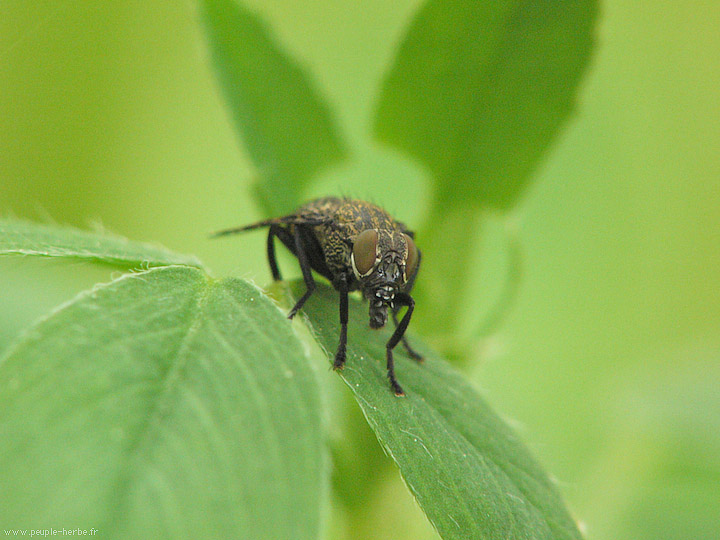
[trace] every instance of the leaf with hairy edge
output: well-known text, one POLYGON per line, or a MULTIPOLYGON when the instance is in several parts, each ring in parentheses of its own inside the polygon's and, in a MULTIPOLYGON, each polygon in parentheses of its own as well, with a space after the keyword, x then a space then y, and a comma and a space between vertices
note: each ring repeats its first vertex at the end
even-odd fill
MULTIPOLYGON (((447 540, 461 539, 508 540, 522 539, 577 540, 581 538, 555 487, 515 434, 487 405, 470 382, 411 335, 412 344, 423 352, 426 359, 422 365, 410 360, 400 344, 395 350, 397 377, 407 393, 406 398, 397 398, 389 388, 385 366, 385 345, 390 335, 389 328, 379 332, 368 327, 367 305, 351 298, 347 363, 341 374, 385 450, 397 464, 406 483, 441 536, 447 540)), ((339 333, 337 292, 322 284, 303 309, 320 342, 328 352, 334 352, 337 346, 339 333)), ((295 291, 303 291, 303 284, 295 283, 295 291)))
POLYGON ((35 326, 0 359, 0 482, 3 494, 0 521, 6 529, 94 528, 101 538, 225 539, 230 538, 313 540, 319 536, 321 511, 327 500, 328 473, 322 434, 318 383, 286 318, 257 288, 242 280, 211 281, 203 272, 187 267, 167 267, 126 276, 82 294, 35 326))
POLYGON ((383 85, 375 127, 380 139, 406 151, 429 167, 436 181, 436 199, 443 205, 459 204, 506 209, 513 206, 543 154, 571 113, 581 76, 588 64, 593 43, 593 27, 597 14, 597 2, 593 0, 574 2, 539 2, 528 0, 507 0, 496 2, 481 2, 462 0, 431 0, 424 4, 413 20, 383 85))
POLYGON ((202 263, 195 257, 175 253, 167 249, 139 242, 135 242, 116 235, 86 231, 64 226, 41 224, 12 219, 0 219, 0 255, 27 255, 47 257, 59 257, 90 260, 125 267, 183 265, 202 267, 202 263))
POLYGON ((256 167, 258 196, 269 216, 291 212, 300 204, 304 187, 319 170, 341 159, 346 152, 327 105, 312 84, 301 67, 278 47, 267 30, 256 17, 235 0, 200 0, 202 19, 212 55, 213 63, 237 128, 256 167))

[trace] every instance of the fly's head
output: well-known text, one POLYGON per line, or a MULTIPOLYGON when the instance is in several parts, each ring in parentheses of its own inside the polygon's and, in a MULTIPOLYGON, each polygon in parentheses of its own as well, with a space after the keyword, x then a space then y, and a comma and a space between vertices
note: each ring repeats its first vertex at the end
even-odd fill
POLYGON ((403 288, 416 271, 418 260, 418 252, 413 240, 406 234, 397 231, 377 229, 367 229, 355 237, 351 256, 352 271, 359 282, 364 295, 369 301, 370 328, 382 328, 387 322, 387 308, 393 306, 395 294, 403 288))

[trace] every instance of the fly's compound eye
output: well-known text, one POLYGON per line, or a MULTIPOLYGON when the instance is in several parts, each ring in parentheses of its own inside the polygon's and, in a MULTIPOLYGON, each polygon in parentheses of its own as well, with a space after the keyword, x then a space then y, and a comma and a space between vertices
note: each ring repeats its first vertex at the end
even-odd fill
POLYGON ((407 255, 405 270, 405 281, 411 278, 415 273, 417 268, 418 258, 418 254, 417 249, 414 242, 412 238, 405 234, 403 234, 406 241, 408 250, 407 255))
POLYGON ((351 257, 352 268, 357 278, 365 277, 371 273, 377 261, 378 232, 373 229, 368 229, 359 234, 355 239, 351 257))

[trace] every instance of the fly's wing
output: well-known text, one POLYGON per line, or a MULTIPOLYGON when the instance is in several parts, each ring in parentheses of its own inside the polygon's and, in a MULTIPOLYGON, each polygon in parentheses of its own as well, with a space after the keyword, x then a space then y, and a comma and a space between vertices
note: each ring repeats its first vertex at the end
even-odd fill
MULTIPOLYGON (((312 226, 304 224, 296 225, 299 233, 303 249, 310 265, 312 269, 332 282, 334 277, 326 262, 324 252, 320 244, 312 226)), ((294 244, 290 246, 281 236, 281 239, 291 252, 297 256, 294 244)))
POLYGON ((277 236, 290 252, 297 256, 293 228, 295 226, 300 235, 302 245, 311 267, 332 282, 333 277, 325 261, 323 251, 313 231, 313 227, 329 223, 332 219, 310 208, 301 208, 297 213, 270 219, 239 227, 219 231, 211 235, 212 238, 222 237, 260 228, 272 227, 269 239, 271 243, 273 235, 277 236))
POLYGON ((225 236, 241 233, 247 231, 265 227, 269 227, 273 225, 285 226, 292 225, 304 225, 313 226, 327 223, 327 219, 316 214, 308 213, 295 214, 269 219, 243 226, 222 230, 211 234, 211 238, 215 238, 225 236))

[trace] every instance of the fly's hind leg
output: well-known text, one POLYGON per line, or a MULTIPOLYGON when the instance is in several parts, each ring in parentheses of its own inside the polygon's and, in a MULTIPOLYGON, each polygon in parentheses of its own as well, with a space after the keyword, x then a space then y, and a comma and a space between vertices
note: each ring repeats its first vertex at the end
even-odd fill
POLYGON ((299 261, 304 281, 306 285, 307 289, 303 296, 297 302, 288 314, 288 318, 292 319, 295 315, 303 306, 307 299, 312 295, 316 288, 316 284, 313 277, 311 268, 304 246, 301 234, 302 234, 300 227, 294 224, 292 227, 296 251, 296 255, 299 261))
POLYGON ((282 278, 277 264, 275 252, 274 239, 279 233, 285 232, 282 228, 277 225, 270 225, 267 240, 267 254, 268 262, 274 281, 280 281, 282 278))
POLYGON ((348 318, 348 288, 347 277, 343 274, 334 280, 334 287, 338 290, 340 297, 339 305, 340 327, 340 338, 338 347, 333 364, 333 369, 338 370, 343 368, 346 360, 347 334, 348 318))

